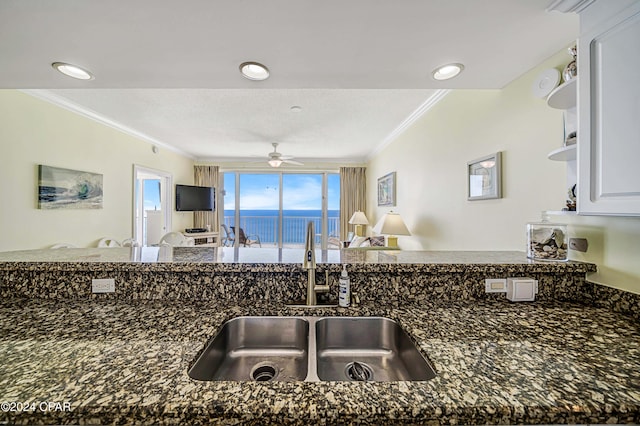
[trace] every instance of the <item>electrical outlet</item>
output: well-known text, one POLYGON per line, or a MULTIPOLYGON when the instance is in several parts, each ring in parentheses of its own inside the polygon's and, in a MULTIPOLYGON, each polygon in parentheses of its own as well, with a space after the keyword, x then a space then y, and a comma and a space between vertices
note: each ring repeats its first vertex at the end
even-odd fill
POLYGON ((506 292, 507 288, 506 284, 507 280, 505 279, 485 279, 485 292, 488 293, 506 292))
POLYGON ((535 301, 535 296, 538 292, 538 281, 530 278, 523 277, 519 278, 507 278, 507 293, 506 298, 511 301, 515 302, 522 301, 535 301))
POLYGON ((115 293, 115 279, 92 279, 92 293, 115 293))
POLYGON ((570 238, 569 241, 569 248, 576 251, 583 252, 587 252, 588 246, 588 242, 586 238, 570 238))

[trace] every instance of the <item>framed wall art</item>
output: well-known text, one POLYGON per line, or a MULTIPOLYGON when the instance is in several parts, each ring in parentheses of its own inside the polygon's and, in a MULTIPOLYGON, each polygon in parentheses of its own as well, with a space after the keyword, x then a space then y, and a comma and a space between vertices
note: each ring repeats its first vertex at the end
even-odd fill
POLYGON ((39 165, 38 168, 38 209, 101 209, 103 206, 103 175, 89 172, 39 165))
POLYGON ((501 151, 469 162, 467 164, 468 200, 496 199, 502 197, 501 178, 501 151))
POLYGON ((378 198, 377 206, 396 206, 396 172, 392 172, 378 179, 377 184, 377 200, 378 198))

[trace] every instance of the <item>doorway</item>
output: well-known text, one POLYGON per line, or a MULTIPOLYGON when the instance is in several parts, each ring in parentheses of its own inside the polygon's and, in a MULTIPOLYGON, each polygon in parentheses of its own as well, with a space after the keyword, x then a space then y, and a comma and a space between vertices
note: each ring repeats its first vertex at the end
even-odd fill
POLYGON ((134 184, 133 221, 133 234, 136 241, 142 246, 150 246, 158 244, 163 235, 167 233, 171 228, 172 175, 170 173, 141 166, 134 164, 134 184))

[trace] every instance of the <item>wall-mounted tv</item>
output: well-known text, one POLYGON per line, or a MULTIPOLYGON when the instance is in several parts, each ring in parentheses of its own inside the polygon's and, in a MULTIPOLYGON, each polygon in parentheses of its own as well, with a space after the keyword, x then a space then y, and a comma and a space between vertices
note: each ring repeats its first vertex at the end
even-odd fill
POLYGON ((213 187, 208 187, 184 185, 177 184, 176 187, 176 211, 213 211, 215 204, 215 193, 213 187))

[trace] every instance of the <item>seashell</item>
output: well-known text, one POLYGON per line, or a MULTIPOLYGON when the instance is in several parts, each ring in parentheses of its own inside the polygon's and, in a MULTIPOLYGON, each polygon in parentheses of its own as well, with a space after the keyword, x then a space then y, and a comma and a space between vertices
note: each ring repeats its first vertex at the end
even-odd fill
POLYGON ((553 228, 553 233, 555 236, 555 240, 557 247, 561 247, 564 245, 565 237, 564 233, 561 229, 555 228, 554 230, 553 228))
POLYGON ((540 228, 534 228, 531 232, 531 240, 536 243, 543 245, 546 245, 553 237, 554 233, 554 229, 546 227, 540 228))

